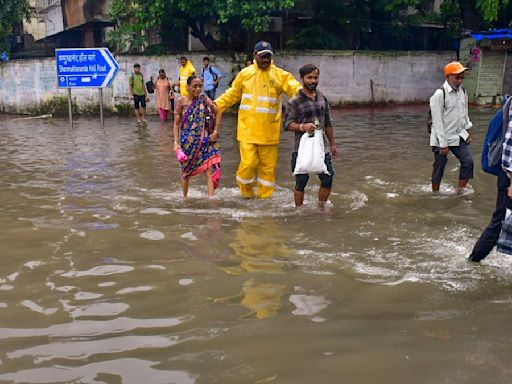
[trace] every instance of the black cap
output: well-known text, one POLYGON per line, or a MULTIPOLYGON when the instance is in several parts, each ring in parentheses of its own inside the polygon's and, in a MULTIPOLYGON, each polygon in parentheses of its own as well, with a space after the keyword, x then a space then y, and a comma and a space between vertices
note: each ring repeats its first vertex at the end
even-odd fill
POLYGON ((268 54, 273 55, 273 51, 270 43, 266 41, 261 41, 257 43, 256 43, 254 47, 254 53, 258 54, 256 55, 261 55, 268 54))

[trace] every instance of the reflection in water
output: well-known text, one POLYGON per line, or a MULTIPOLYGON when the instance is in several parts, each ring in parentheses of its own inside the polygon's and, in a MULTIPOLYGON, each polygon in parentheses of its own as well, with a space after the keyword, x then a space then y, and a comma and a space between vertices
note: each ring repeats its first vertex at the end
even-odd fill
POLYGON ((158 369, 159 362, 128 358, 109 361, 108 360, 96 363, 91 363, 76 367, 68 367, 56 366, 53 368, 37 368, 24 370, 11 374, 0 374, 0 380, 22 383, 67 383, 78 382, 86 384, 107 383, 139 384, 145 382, 150 382, 156 384, 167 384, 171 383, 188 384, 196 383, 195 378, 186 372, 180 371, 158 369))
POLYGON ((138 349, 157 348, 165 348, 175 345, 179 342, 178 338, 168 338, 160 336, 123 336, 119 337, 111 337, 105 340, 98 340, 88 341, 84 340, 61 342, 53 342, 49 344, 21 350, 14 351, 7 354, 8 359, 14 359, 29 356, 33 357, 36 364, 49 360, 56 359, 65 359, 74 360, 87 359, 98 354, 112 354, 121 351, 126 352, 138 349))
POLYGON ((251 313, 249 314, 254 314, 255 317, 259 319, 275 316, 281 305, 281 300, 284 289, 283 285, 268 283, 256 283, 253 279, 244 282, 242 290, 242 297, 241 304, 250 309, 251 313))
POLYGON ((123 317, 118 317, 112 320, 102 319, 101 321, 85 320, 78 320, 68 323, 51 325, 47 328, 0 328, 0 339, 15 338, 19 338, 43 336, 57 338, 88 337, 99 336, 105 334, 111 334, 127 332, 132 332, 138 329, 152 329, 174 327, 181 324, 185 320, 176 318, 160 319, 134 319, 123 317))
POLYGON ((78 277, 91 276, 105 276, 115 274, 125 273, 133 271, 134 267, 130 266, 110 265, 103 265, 101 266, 97 266, 85 271, 72 271, 60 274, 62 275, 60 276, 74 278, 78 277))
POLYGON ((235 239, 230 245, 236 259, 240 261, 239 266, 225 270, 230 273, 241 273, 245 272, 254 273, 278 273, 282 272, 283 264, 291 254, 291 250, 286 247, 287 238, 276 221, 269 220, 261 221, 251 221, 243 220, 239 225, 235 232, 235 239))
POLYGON ((331 303, 322 296, 304 295, 294 294, 296 295, 290 295, 289 300, 297 307, 292 313, 296 315, 306 316, 305 315, 311 316, 319 313, 327 307, 331 303))
MULTIPOLYGON (((285 236, 280 230, 279 225, 274 221, 269 220, 263 222, 241 221, 236 231, 234 240, 230 245, 236 259, 240 262, 239 266, 222 268, 228 274, 241 274, 246 273, 255 274, 282 273, 283 263, 286 258, 290 256, 291 252, 285 245, 285 236)), ((259 319, 274 316, 278 311, 285 286, 281 284, 257 282, 256 279, 263 280, 264 275, 257 278, 251 278, 243 283, 241 294, 241 304, 248 308, 253 315, 259 319)))

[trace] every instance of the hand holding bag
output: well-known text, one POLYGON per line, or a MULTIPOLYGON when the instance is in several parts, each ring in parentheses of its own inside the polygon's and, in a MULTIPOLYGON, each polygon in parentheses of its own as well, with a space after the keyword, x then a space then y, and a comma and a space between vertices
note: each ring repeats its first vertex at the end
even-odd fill
POLYGON ((300 141, 294 174, 305 174, 309 173, 324 174, 329 174, 325 161, 324 141, 322 131, 318 130, 312 138, 307 134, 303 134, 300 141))

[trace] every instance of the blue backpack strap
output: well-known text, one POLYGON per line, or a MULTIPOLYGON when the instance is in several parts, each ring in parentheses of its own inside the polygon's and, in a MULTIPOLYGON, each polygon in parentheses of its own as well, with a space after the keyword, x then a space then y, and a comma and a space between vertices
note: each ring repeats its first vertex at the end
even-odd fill
POLYGON ((216 81, 218 77, 219 76, 215 73, 214 73, 212 68, 214 67, 210 66, 209 65, 209 70, 211 74, 214 81, 216 81))

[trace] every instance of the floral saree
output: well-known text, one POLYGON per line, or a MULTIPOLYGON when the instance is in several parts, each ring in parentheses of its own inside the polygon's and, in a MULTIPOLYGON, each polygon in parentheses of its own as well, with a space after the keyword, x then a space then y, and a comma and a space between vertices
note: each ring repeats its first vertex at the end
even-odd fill
POLYGON ((212 167, 214 185, 216 189, 219 183, 221 172, 220 164, 221 162, 221 156, 218 142, 210 142, 206 124, 207 108, 211 107, 212 101, 202 94, 200 97, 192 101, 188 106, 184 107, 184 111, 180 127, 180 145, 188 159, 181 164, 182 170, 182 178, 188 178, 206 172, 208 168, 212 167))

